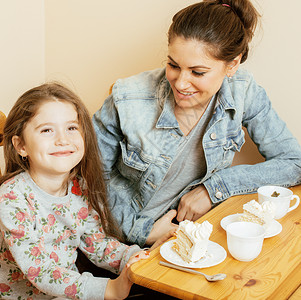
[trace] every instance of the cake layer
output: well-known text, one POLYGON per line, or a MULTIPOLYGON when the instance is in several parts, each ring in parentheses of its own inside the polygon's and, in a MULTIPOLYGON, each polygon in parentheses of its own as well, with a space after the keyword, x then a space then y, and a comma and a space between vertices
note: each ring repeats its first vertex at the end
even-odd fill
POLYGON ((254 200, 252 200, 243 205, 243 213, 240 217, 241 222, 242 221, 247 221, 256 223, 267 226, 271 223, 274 218, 275 212, 275 208, 273 203, 268 201, 264 202, 261 204, 254 200))
POLYGON ((189 262, 193 262, 197 261, 204 256, 205 256, 208 245, 209 238, 211 234, 213 226, 207 221, 205 221, 201 224, 197 223, 192 223, 194 222, 186 220, 179 223, 179 227, 176 234, 177 238, 174 243, 173 249, 181 256, 184 261, 189 262))

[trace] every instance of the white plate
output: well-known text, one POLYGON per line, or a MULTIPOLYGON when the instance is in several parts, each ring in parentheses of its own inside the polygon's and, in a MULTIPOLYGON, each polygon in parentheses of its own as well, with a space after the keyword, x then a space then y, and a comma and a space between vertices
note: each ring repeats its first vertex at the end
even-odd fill
POLYGON ((194 263, 189 263, 184 261, 179 255, 172 247, 175 240, 174 239, 163 244, 160 249, 160 253, 163 258, 169 262, 183 267, 194 268, 204 268, 213 266, 218 264, 225 260, 227 254, 224 248, 218 244, 209 240, 208 247, 205 256, 198 261, 194 263))
MULTIPOLYGON (((265 238, 269 238, 275 236, 281 232, 282 230, 282 226, 278 221, 274 220, 271 223, 271 224, 267 229, 265 236, 265 238)), ((222 228, 225 230, 226 230, 227 225, 229 225, 231 223, 240 221, 239 218, 242 214, 237 213, 237 214, 230 215, 226 217, 223 218, 220 223, 222 228)))

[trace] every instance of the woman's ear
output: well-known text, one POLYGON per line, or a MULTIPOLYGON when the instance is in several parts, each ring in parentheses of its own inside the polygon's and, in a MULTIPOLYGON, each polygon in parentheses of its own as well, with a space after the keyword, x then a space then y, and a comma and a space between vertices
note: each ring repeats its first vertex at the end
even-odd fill
POLYGON ((27 157, 28 154, 27 153, 25 149, 25 145, 23 141, 19 136, 16 135, 12 137, 12 143, 18 154, 23 157, 27 157))
POLYGON ((227 69, 227 75, 230 79, 235 74, 239 67, 241 61, 242 55, 243 54, 240 54, 229 63, 228 62, 227 69))

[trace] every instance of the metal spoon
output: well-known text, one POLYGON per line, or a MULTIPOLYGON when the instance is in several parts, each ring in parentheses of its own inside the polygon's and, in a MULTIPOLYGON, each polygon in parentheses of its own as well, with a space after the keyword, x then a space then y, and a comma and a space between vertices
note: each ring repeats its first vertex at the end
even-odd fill
POLYGON ((177 266, 173 264, 161 261, 160 260, 160 265, 161 265, 179 270, 195 274, 203 275, 207 280, 207 281, 212 282, 222 280, 226 278, 226 274, 220 273, 213 275, 207 275, 201 272, 191 269, 179 266, 177 266))

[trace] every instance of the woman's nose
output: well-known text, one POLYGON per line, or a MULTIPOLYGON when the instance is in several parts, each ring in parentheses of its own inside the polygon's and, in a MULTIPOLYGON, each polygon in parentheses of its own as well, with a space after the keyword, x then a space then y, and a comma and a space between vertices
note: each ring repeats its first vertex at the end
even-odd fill
POLYGON ((184 90, 190 87, 191 83, 190 82, 190 78, 189 74, 186 73, 188 72, 182 72, 184 71, 180 72, 178 78, 177 77, 175 85, 178 90, 184 90))

